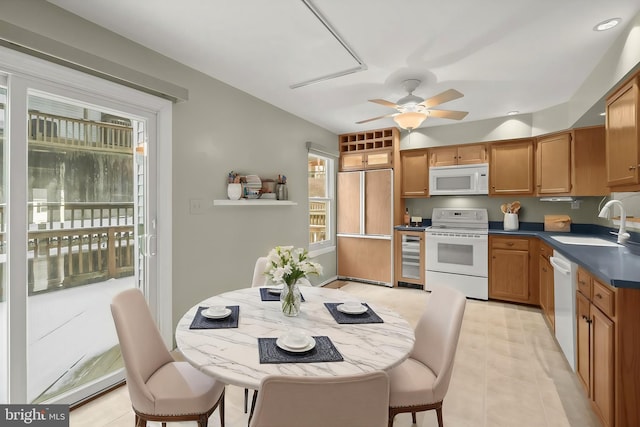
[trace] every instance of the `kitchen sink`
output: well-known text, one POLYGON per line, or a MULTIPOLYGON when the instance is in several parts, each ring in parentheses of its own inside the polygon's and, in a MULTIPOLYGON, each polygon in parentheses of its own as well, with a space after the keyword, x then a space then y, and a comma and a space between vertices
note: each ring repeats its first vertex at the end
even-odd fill
POLYGON ((575 245, 599 246, 618 247, 621 246, 614 242, 601 238, 597 237, 577 236, 551 236, 551 238, 559 242, 559 243, 575 245))

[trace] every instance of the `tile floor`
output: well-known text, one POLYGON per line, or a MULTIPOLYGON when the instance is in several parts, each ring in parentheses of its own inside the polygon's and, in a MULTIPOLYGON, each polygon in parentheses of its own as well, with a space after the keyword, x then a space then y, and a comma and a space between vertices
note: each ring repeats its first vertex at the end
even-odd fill
MULTIPOLYGON (((576 376, 571 370, 547 326, 539 309, 503 303, 468 300, 451 382, 443 407, 445 427, 600 427, 576 376)), ((133 427, 134 419, 126 387, 122 387, 71 412, 70 427, 133 427)), ((339 287, 370 302, 384 305, 402 313, 412 325, 416 324, 430 293, 414 289, 386 287, 349 282, 336 282, 333 287, 339 287)), ((243 389, 227 386, 226 411, 226 427, 246 427, 247 415, 243 413, 243 389)), ((417 415, 417 427, 437 427, 435 411, 428 411, 417 415)), ((401 414, 395 417, 394 427, 412 426, 410 414, 401 414)), ((219 417, 216 411, 210 419, 209 427, 219 427, 219 417)), ((195 426, 195 423, 175 423, 168 426, 195 426)))

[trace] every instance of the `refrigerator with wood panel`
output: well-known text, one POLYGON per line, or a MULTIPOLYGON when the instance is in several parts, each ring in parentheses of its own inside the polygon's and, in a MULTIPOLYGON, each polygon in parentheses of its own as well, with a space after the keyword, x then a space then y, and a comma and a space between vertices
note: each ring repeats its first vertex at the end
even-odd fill
POLYGON ((379 169, 338 173, 337 180, 337 233, 338 277, 342 279, 352 279, 390 286, 393 284, 393 169, 379 169))

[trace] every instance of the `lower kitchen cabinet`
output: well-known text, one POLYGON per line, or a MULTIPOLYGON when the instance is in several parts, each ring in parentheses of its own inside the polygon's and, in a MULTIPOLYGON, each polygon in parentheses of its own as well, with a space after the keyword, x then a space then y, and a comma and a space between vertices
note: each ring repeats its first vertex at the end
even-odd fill
POLYGON ((395 233, 395 286, 400 282, 404 282, 419 285, 424 287, 425 281, 425 233, 421 231, 407 231, 397 230, 395 233))
POLYGON ((594 411, 605 427, 614 427, 615 365, 615 324, 596 304, 602 305, 602 301, 605 300, 605 310, 614 318, 615 312, 612 304, 615 297, 615 291, 606 285, 599 282, 583 269, 579 268, 577 278, 578 283, 576 295, 577 335, 577 365, 576 372, 591 402, 594 411))
POLYGON ((539 257, 538 259, 539 263, 539 278, 540 300, 540 304, 543 313, 552 331, 555 331, 555 310, 554 277, 554 272, 549 260, 549 257, 553 255, 553 250, 550 246, 543 242, 540 242, 539 257))
POLYGON ((537 239, 519 236, 515 237, 491 235, 489 239, 489 298, 492 299, 532 304, 539 304, 539 295, 537 283, 537 273, 537 256, 534 263, 529 251, 537 246, 537 239))
POLYGON ((580 266, 577 276, 576 308, 577 324, 577 374, 590 400, 593 410, 605 427, 631 427, 640 425, 640 393, 639 389, 640 379, 640 343, 637 337, 637 326, 640 322, 640 289, 614 288, 602 282, 589 272, 580 266))

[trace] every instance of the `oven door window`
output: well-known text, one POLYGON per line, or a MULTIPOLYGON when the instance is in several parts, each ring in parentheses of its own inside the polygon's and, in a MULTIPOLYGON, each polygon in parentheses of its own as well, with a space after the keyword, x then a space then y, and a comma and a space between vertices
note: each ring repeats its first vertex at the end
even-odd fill
POLYGON ((439 243, 437 251, 437 262, 444 265, 445 264, 472 267, 474 263, 473 245, 468 244, 439 243))

